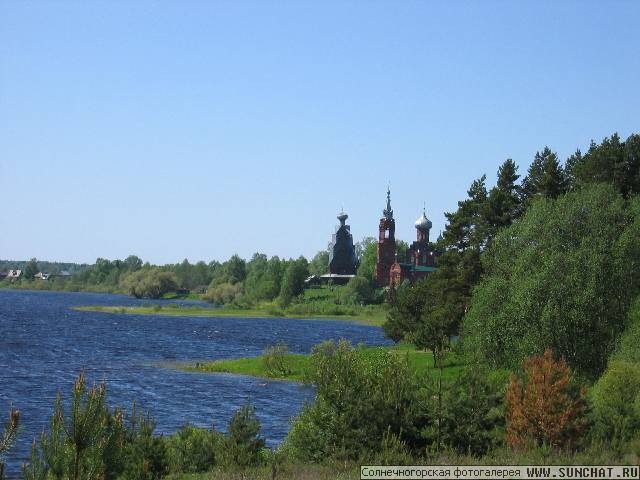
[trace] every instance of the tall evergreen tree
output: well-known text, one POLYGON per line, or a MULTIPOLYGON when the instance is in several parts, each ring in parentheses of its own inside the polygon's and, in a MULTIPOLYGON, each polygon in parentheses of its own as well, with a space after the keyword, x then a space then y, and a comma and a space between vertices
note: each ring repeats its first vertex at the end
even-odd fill
POLYGON ((524 200, 527 203, 536 197, 555 198, 567 191, 567 178, 564 169, 560 164, 556 153, 551 151, 546 145, 542 152, 537 152, 525 178, 523 182, 522 189, 524 200))
POLYGON ((571 156, 567 161, 567 170, 574 189, 593 183, 605 183, 613 185, 618 191, 626 197, 640 192, 640 136, 636 134, 631 135, 623 143, 617 133, 610 137, 604 138, 600 144, 592 141, 586 154, 582 155, 577 153, 571 156))
POLYGON ((584 160, 584 158, 580 149, 577 149, 575 153, 570 156, 565 163, 565 172, 567 180, 568 190, 571 191, 575 191, 580 187, 581 181, 579 173, 579 170, 584 160))
POLYGON ((520 187, 517 183, 519 176, 517 172, 518 167, 512 159, 508 159, 498 168, 498 177, 496 186, 489 191, 487 210, 487 221, 489 229, 488 241, 496 234, 499 229, 510 225, 521 213, 521 208, 520 197, 521 191, 520 187))
POLYGON ((486 210, 487 192, 485 183, 486 181, 486 174, 481 177, 473 181, 468 191, 468 198, 458 202, 458 209, 454 212, 444 214, 448 222, 443 235, 443 246, 448 249, 454 249, 461 252, 471 249, 481 250, 486 239, 486 210))

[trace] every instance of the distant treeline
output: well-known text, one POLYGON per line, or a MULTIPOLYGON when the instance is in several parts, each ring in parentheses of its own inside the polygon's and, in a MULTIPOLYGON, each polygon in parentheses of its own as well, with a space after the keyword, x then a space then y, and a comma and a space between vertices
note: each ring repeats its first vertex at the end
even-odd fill
MULTIPOLYGON (((610 185, 626 199, 640 192, 640 135, 633 134, 624 141, 615 133, 598 143, 592 141, 587 152, 577 151, 562 164, 555 153, 547 147, 536 153, 522 180, 516 163, 509 158, 499 167, 495 186, 487 189, 486 174, 474 181, 468 191, 468 197, 458 202, 457 211, 446 213, 447 225, 436 247, 441 253, 438 272, 430 277, 430 295, 440 296, 430 301, 454 320, 452 328, 457 329, 470 303, 472 290, 483 274, 481 255, 490 245, 496 234, 524 215, 537 198, 554 198, 592 184, 604 183, 610 185)), ((189 292, 200 295, 215 303, 234 303, 240 306, 277 300, 286 306, 302 292, 304 279, 310 274, 323 275, 328 270, 328 251, 322 250, 311 259, 283 259, 256 252, 248 261, 236 255, 223 262, 216 261, 191 263, 186 259, 181 263, 158 266, 152 265, 133 255, 121 260, 97 259, 93 266, 32 260, 25 262, 0 261, 0 272, 16 267, 24 270, 23 281, 12 283, 13 287, 76 290, 91 290, 128 293, 140 297, 160 297, 170 292, 189 292), (63 270, 74 274, 69 280, 38 281, 30 280, 37 271, 55 273, 63 270)), ((376 260, 375 238, 367 237, 357 244, 356 249, 360 262, 357 278, 350 285, 354 302, 367 303, 381 299, 372 277, 376 260)), ((406 242, 397 241, 398 258, 404 258, 407 248, 406 242)))
MULTIPOLYGON (((80 273, 91 266, 88 264, 81 264, 68 262, 37 261, 37 270, 53 274, 58 274, 65 271, 74 274, 80 273)), ((15 270, 19 269, 24 271, 30 260, 0 260, 0 272, 6 272, 10 270, 15 270)))
MULTIPOLYGON (((2 285, 17 288, 30 288, 75 291, 98 291, 127 293, 137 297, 159 298, 169 293, 194 294, 217 304, 234 304, 239 307, 277 300, 285 307, 304 290, 304 279, 313 274, 320 275, 328 272, 328 251, 324 250, 317 253, 310 261, 301 256, 297 259, 282 259, 277 256, 269 257, 262 253, 255 253, 248 261, 235 254, 225 262, 218 261, 190 263, 187 259, 178 264, 153 265, 134 255, 121 260, 98 258, 94 265, 85 265, 39 261, 35 258, 28 261, 1 261, 5 272, 11 269, 20 269, 24 273, 18 281, 5 280, 2 285), (72 276, 65 279, 56 277, 46 281, 34 279, 35 273, 42 272, 55 274, 63 271, 70 272, 72 276)), ((359 279, 359 284, 365 284, 368 292, 372 287, 372 276, 375 263, 375 242, 371 237, 357 243, 357 251, 361 259, 361 271, 365 280, 359 279)))

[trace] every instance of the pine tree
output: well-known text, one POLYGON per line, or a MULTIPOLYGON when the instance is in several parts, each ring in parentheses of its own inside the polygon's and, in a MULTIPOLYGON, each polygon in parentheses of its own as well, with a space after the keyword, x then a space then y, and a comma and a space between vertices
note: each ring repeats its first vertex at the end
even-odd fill
POLYGON ((16 438, 20 421, 20 414, 18 410, 10 409, 9 418, 5 425, 4 431, 0 437, 0 480, 4 480, 4 456, 12 446, 16 438))
POLYGON ((527 203, 537 197, 555 198, 567 191, 567 180, 565 172, 558 160, 557 154, 545 146, 542 152, 537 152, 524 180, 522 188, 524 199, 527 203))
POLYGON ((565 172, 567 180, 568 190, 571 191, 575 191, 581 186, 582 180, 580 177, 580 169, 584 161, 584 157, 583 156, 580 149, 577 149, 575 153, 570 156, 565 163, 565 172))
POLYGON ((445 214, 448 223, 443 236, 443 243, 446 248, 452 248, 462 252, 468 249, 482 250, 486 241, 487 226, 486 221, 486 204, 487 200, 486 179, 486 175, 483 176, 473 181, 467 193, 469 198, 458 202, 458 209, 454 212, 445 214))
POLYGON ((254 408, 249 405, 245 405, 235 412, 229 423, 227 441, 228 445, 227 452, 234 465, 245 466, 256 465, 259 461, 260 450, 265 446, 265 441, 259 434, 261 428, 259 420, 255 414, 254 408))
POLYGON ((489 191, 487 210, 487 221, 489 228, 488 243, 499 229, 510 225, 517 217, 521 215, 520 201, 521 191, 520 186, 516 183, 519 177, 517 173, 518 167, 512 159, 508 159, 498 168, 498 178, 496 186, 489 191))

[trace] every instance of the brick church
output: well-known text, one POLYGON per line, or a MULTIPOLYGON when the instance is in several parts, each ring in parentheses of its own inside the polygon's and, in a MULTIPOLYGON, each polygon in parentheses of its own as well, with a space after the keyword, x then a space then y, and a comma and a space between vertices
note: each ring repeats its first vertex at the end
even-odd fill
POLYGON ((433 223, 427 218, 424 209, 422 216, 416 220, 415 225, 417 237, 410 247, 407 253, 407 258, 399 259, 396 255, 395 224, 390 198, 390 190, 387 189, 387 203, 379 224, 379 235, 377 245, 377 258, 375 274, 375 278, 379 286, 399 285, 406 280, 412 282, 421 279, 436 270, 436 254, 429 242, 429 234, 433 223))

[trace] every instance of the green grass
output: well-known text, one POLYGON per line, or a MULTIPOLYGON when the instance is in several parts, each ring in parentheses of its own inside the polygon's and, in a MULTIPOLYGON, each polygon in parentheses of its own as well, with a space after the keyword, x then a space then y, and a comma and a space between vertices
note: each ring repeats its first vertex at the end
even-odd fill
MULTIPOLYGON (((299 354, 289 354, 285 357, 290 374, 275 373, 267 370, 263 356, 218 360, 211 362, 199 362, 195 364, 179 364, 173 366, 184 371, 214 373, 227 373, 273 379, 293 381, 302 381, 306 371, 310 365, 311 355, 299 354)), ((411 366, 419 374, 428 374, 435 377, 439 375, 439 370, 433 368, 433 358, 432 353, 415 349, 412 345, 404 344, 400 344, 388 347, 363 347, 365 354, 372 355, 382 350, 392 352, 398 355, 406 355, 411 366)), ((464 365, 460 358, 452 353, 445 357, 443 365, 443 379, 447 380, 452 379, 463 369, 464 365)))
POLYGON ((162 305, 131 307, 117 306, 82 306, 74 307, 74 310, 99 312, 119 314, 156 315, 177 316, 218 317, 239 317, 254 318, 285 317, 299 319, 341 320, 355 322, 373 326, 380 326, 384 321, 386 314, 385 310, 379 307, 365 310, 361 313, 351 315, 335 313, 327 314, 320 314, 309 312, 299 312, 295 310, 281 310, 269 304, 260 307, 244 309, 224 307, 182 306, 172 304, 162 305))
POLYGON ((309 356, 302 354, 287 354, 286 359, 287 365, 291 373, 286 375, 274 375, 266 369, 262 356, 220 360, 209 362, 198 363, 197 366, 193 365, 177 365, 178 368, 186 371, 216 373, 228 373, 251 376, 262 378, 279 379, 293 381, 302 381, 304 376, 305 371, 309 365, 309 356))
POLYGON ((169 292, 163 295, 161 299, 168 300, 202 300, 202 295, 194 292, 184 293, 169 292))
MULTIPOLYGON (((276 476, 276 480, 355 480, 360 478, 360 470, 359 466, 352 463, 337 465, 299 464, 279 466, 276 476)), ((244 469, 226 469, 218 467, 209 472, 196 474, 183 474, 168 477, 172 480, 273 480, 273 474, 272 467, 268 466, 263 466, 259 467, 252 467, 244 469)))
POLYGON ((37 280, 28 280, 22 279, 14 282, 5 280, 0 282, 0 289, 41 291, 72 292, 82 292, 105 293, 113 294, 117 293, 124 294, 125 292, 116 285, 89 285, 76 282, 72 280, 62 280, 58 279, 45 281, 37 280))
MULTIPOLYGON (((636 442, 629 445, 626 452, 615 451, 608 445, 592 445, 581 451, 572 451, 554 450, 546 446, 523 450, 516 450, 506 447, 498 448, 481 457, 460 454, 447 450, 440 453, 431 453, 426 457, 416 457, 411 463, 415 465, 477 465, 481 466, 502 465, 624 465, 636 466, 640 458, 640 444, 636 442)), ((277 467, 275 479, 282 480, 355 480, 360 478, 360 468, 361 462, 329 460, 324 464, 285 463, 277 467)), ((272 466, 242 468, 237 467, 229 469, 217 467, 208 472, 195 474, 178 474, 169 476, 169 480, 272 480, 272 466)), ((375 460, 363 460, 364 464, 375 464, 375 460)))

